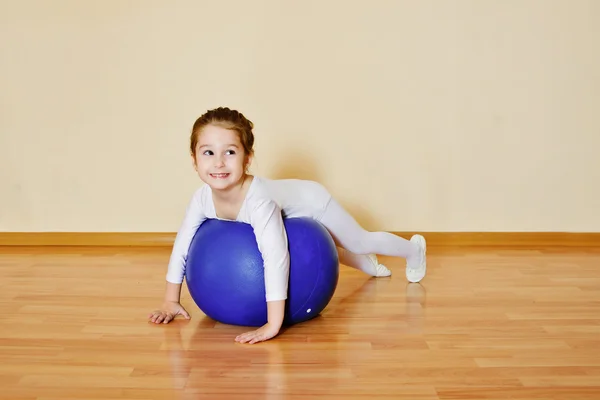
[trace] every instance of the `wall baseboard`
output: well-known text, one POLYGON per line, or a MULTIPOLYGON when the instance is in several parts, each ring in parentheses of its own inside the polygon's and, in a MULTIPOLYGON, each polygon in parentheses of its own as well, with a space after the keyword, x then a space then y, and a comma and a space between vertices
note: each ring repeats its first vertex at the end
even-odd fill
MULTIPOLYGON (((600 232, 426 232, 421 234, 427 239, 427 246, 494 246, 525 247, 558 246, 581 247, 600 247, 600 232)), ((394 232, 394 233, 407 239, 409 239, 412 233, 394 232)))
MULTIPOLYGON (((428 246, 497 246, 526 247, 553 246, 586 247, 600 247, 600 232, 581 233, 559 232, 419 232, 426 237, 428 246)), ((157 247, 172 247, 176 233, 171 232, 33 232, 0 232, 0 246, 124 246, 157 247)), ((406 232, 391 232, 407 239, 414 233, 406 232)))
POLYGON ((165 232, 0 232, 0 246, 128 246, 159 247, 172 246, 177 233, 165 232))

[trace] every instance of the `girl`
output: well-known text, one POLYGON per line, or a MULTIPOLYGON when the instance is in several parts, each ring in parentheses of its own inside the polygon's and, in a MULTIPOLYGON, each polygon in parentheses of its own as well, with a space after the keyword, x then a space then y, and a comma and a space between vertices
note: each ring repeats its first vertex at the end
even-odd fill
POLYGON ((309 217, 317 220, 327 228, 336 243, 341 263, 376 277, 388 276, 392 273, 377 261, 375 254, 404 257, 407 261, 406 276, 410 282, 419 282, 426 274, 426 241, 421 235, 414 235, 410 241, 390 233, 365 231, 331 196, 326 189, 316 182, 296 179, 274 180, 250 175, 247 170, 252 161, 254 140, 253 123, 237 111, 225 107, 208 111, 195 121, 191 134, 190 149, 193 165, 204 185, 195 192, 186 210, 184 219, 176 237, 166 276, 167 284, 163 306, 149 315, 150 322, 159 323, 169 323, 177 314, 189 319, 189 315, 179 302, 188 248, 197 229, 207 218, 233 220, 250 224, 253 228, 259 249, 263 257, 268 321, 265 325, 256 330, 244 333, 235 338, 240 343, 254 343, 270 339, 278 334, 283 321, 290 265, 287 237, 282 218, 309 217))

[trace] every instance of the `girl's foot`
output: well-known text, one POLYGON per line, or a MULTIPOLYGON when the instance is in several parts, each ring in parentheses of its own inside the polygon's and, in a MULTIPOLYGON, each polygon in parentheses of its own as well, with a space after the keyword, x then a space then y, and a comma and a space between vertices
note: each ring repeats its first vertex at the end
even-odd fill
POLYGON ((418 246, 419 250, 417 255, 407 260, 406 272, 406 276, 409 282, 415 283, 421 281, 424 277, 426 273, 426 242, 423 236, 416 234, 411 237, 410 241, 414 243, 418 246))
POLYGON ((366 255, 375 266, 376 273, 375 277, 386 277, 391 276, 391 271, 386 267, 378 262, 378 260, 375 254, 366 255))

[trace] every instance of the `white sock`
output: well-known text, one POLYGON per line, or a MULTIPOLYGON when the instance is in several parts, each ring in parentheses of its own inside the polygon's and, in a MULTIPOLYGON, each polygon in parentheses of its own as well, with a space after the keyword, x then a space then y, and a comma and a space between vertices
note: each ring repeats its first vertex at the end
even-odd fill
POLYGON ((355 254, 343 248, 338 247, 338 252, 341 265, 342 264, 361 271, 371 276, 382 277, 390 276, 391 272, 388 268, 378 262, 376 255, 372 254, 360 255, 362 254, 355 254))

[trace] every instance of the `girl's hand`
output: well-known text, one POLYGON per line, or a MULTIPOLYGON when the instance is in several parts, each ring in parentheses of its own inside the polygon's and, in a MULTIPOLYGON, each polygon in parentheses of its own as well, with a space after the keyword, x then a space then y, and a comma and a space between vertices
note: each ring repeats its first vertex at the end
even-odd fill
POLYGON ((279 332, 279 327, 273 324, 267 323, 255 331, 246 332, 240 335, 235 338, 235 342, 253 344, 259 342, 268 340, 276 336, 279 332))
POLYGON ((156 310, 148 315, 149 321, 156 323, 168 323, 172 320, 178 315, 182 315, 187 319, 191 319, 188 313, 180 303, 172 301, 165 301, 160 310, 156 310))

